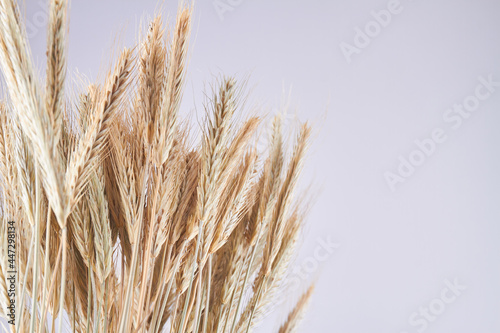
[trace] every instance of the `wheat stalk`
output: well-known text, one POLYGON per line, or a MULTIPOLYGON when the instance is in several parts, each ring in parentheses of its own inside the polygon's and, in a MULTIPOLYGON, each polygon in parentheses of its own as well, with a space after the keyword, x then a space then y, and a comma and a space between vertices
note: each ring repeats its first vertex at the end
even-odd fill
MULTIPOLYGON (((69 7, 67 0, 50 0, 49 12, 46 79, 42 80, 36 76, 21 18, 14 0, 0 0, 0 64, 5 82, 5 100, 0 103, 0 316, 8 321, 11 332, 78 332, 199 333, 248 332, 254 329, 281 288, 298 242, 306 207, 294 196, 311 132, 308 124, 302 124, 289 156, 281 117, 272 119, 272 131, 266 152, 260 151, 256 142, 265 119, 253 115, 240 122, 246 86, 233 77, 221 77, 207 96, 200 142, 195 142, 191 122, 181 116, 180 109, 186 73, 193 6, 182 2, 170 35, 166 33, 161 15, 155 16, 137 47, 123 50, 102 83, 95 83, 69 93, 65 89, 67 78, 66 62, 69 7), (15 265, 18 272, 15 296, 10 294, 9 265, 15 265), (15 236, 16 256, 9 255, 9 239, 15 236), (13 322, 6 308, 12 304, 17 306, 13 322)), ((311 287, 299 300, 278 332, 293 332, 312 293, 311 287)))

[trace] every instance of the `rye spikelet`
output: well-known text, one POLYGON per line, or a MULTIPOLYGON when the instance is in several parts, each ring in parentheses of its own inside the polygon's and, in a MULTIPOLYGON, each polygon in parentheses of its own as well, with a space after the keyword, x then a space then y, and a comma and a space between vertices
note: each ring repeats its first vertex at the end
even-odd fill
MULTIPOLYGON (((45 81, 37 77, 23 25, 14 0, 0 0, 0 64, 5 84, 4 100, 0 103, 0 316, 7 321, 11 332, 156 332, 199 333, 251 332, 264 315, 282 285, 300 234, 305 208, 294 195, 312 129, 306 124, 300 124, 295 144, 288 149, 280 116, 273 118, 268 150, 260 151, 256 143, 265 119, 242 115, 245 86, 233 77, 221 77, 207 94, 199 143, 192 140, 195 126, 181 116, 180 108, 186 74, 193 7, 182 2, 170 34, 166 34, 161 14, 155 17, 135 47, 123 50, 102 83, 91 84, 71 93, 66 93, 67 69, 68 1, 50 0, 45 81), (16 282, 11 284, 10 273, 17 270, 16 282), (15 311, 6 310, 14 303, 15 311)), ((313 291, 309 288, 280 329, 280 333, 293 332, 313 291)))

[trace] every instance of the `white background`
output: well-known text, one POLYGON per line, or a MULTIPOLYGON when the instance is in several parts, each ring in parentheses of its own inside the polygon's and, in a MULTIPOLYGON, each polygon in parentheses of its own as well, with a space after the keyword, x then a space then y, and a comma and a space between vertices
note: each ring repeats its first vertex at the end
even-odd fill
MULTIPOLYGON (((291 111, 301 120, 310 120, 315 126, 315 136, 302 184, 311 183, 317 199, 308 219, 293 276, 303 275, 302 290, 312 281, 317 281, 317 289, 300 332, 385 333, 417 332, 424 324, 412 325, 408 319, 423 308, 433 305, 438 312, 446 282, 456 280, 467 288, 428 323, 425 332, 500 333, 500 144, 500 86, 456 129, 442 118, 449 108, 474 94, 480 76, 500 82, 500 2, 492 0, 400 0, 400 14, 393 14, 389 23, 348 61, 341 50, 341 42, 354 45, 355 28, 376 27, 371 12, 387 9, 389 0, 358 0, 308 1, 220 0, 232 9, 219 14, 212 0, 200 0, 195 5, 194 26, 183 112, 201 116, 204 89, 221 73, 243 78, 249 77, 250 104, 273 114, 285 93, 291 89, 291 111), (446 138, 403 183, 397 183, 393 192, 384 177, 385 172, 396 173, 401 157, 417 156, 415 140, 428 139, 435 128, 441 128, 446 138), (320 245, 330 241, 340 245, 327 256, 320 245)), ((157 0, 72 0, 69 46, 69 69, 73 74, 76 70, 94 80, 102 78, 98 70, 108 68, 111 60, 105 57, 119 46, 134 46, 141 19, 155 14, 157 0)), ((28 22, 33 55, 42 74, 45 60, 46 0, 27 0, 21 5, 28 22)), ((265 322, 258 332, 274 332, 299 293, 300 287, 265 322)), ((167 17, 174 18, 177 1, 167 0, 162 8, 167 17)), ((294 117, 288 117, 288 123, 294 125, 294 117)))

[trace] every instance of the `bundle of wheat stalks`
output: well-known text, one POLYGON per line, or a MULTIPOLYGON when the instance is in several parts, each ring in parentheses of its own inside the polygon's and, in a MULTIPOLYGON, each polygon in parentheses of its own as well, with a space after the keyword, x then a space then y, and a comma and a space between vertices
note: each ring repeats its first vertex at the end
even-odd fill
MULTIPOLYGON (((0 246, 0 311, 13 332, 249 332, 261 318, 282 284, 304 217, 305 207, 292 197, 311 130, 306 124, 301 126, 291 152, 286 153, 279 115, 273 120, 268 149, 262 157, 256 149, 256 134, 261 126, 257 116, 237 122, 234 114, 241 108, 242 88, 231 78, 220 78, 206 104, 200 143, 189 143, 189 123, 178 116, 184 79, 192 10, 190 5, 181 4, 172 32, 167 37, 160 16, 152 21, 144 38, 136 48, 124 50, 102 84, 91 84, 71 95, 64 90, 66 73, 67 0, 50 0, 46 78, 44 84, 37 77, 15 0, 0 0, 0 58, 6 92, 0 106, 1 237, 0 246)), ((293 332, 311 293, 310 287, 291 311, 279 332, 293 332)))

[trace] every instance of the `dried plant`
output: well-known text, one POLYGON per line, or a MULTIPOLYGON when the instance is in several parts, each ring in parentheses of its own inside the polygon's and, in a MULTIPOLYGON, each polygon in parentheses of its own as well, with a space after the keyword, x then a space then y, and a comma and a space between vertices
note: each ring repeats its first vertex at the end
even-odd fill
MULTIPOLYGON (((301 229, 305 208, 293 196, 311 131, 307 124, 301 125, 291 152, 287 155, 280 117, 273 119, 269 148, 265 153, 257 151, 256 138, 262 125, 259 117, 250 117, 243 121, 234 115, 242 110, 243 86, 233 78, 221 78, 207 99, 201 139, 197 145, 190 142, 189 123, 178 116, 187 62, 192 6, 181 4, 171 35, 167 38, 160 15, 153 20, 138 47, 123 50, 102 84, 89 84, 84 90, 69 94, 64 91, 66 74, 67 0, 50 0, 45 86, 37 77, 18 10, 13 0, 0 0, 0 60, 6 93, 0 105, 0 210, 2 222, 0 230, 0 314, 6 319, 12 332, 250 332, 261 319, 282 285, 301 229)), ((278 331, 293 332, 312 292, 310 287, 278 331)))

